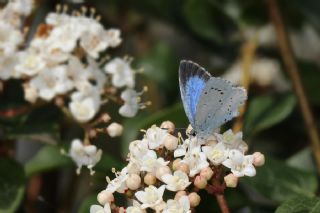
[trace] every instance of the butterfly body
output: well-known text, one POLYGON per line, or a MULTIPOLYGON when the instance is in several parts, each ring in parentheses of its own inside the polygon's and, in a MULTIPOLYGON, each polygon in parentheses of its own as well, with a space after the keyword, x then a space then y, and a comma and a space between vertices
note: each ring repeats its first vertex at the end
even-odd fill
POLYGON ((179 71, 179 79, 181 96, 184 108, 191 125, 199 138, 203 139, 213 134, 213 130, 217 128, 234 117, 238 115, 238 107, 243 104, 247 97, 245 89, 239 87, 235 87, 229 82, 221 78, 213 77, 203 68, 197 64, 191 61, 182 60, 180 64, 179 71))

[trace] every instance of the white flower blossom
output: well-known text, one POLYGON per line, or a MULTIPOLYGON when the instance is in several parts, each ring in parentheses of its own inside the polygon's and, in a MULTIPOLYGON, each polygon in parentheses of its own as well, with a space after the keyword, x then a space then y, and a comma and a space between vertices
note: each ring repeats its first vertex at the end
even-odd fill
POLYGON ((189 165, 190 171, 190 176, 193 177, 197 174, 203 169, 209 166, 209 164, 206 159, 206 155, 202 152, 201 151, 200 146, 196 146, 198 147, 195 147, 190 150, 188 150, 188 152, 185 156, 183 160, 183 162, 187 163, 189 165))
POLYGON ((69 153, 70 157, 74 160, 78 167, 77 172, 79 174, 82 166, 87 166, 91 173, 92 174, 95 172, 91 169, 101 160, 102 151, 101 149, 97 150, 96 146, 92 145, 86 145, 88 146, 83 145, 81 141, 78 139, 74 139, 71 144, 71 149, 70 147, 69 153))
POLYGON ((173 175, 169 174, 166 174, 161 177, 161 179, 163 182, 167 184, 166 187, 168 190, 173 191, 179 191, 183 190, 191 184, 191 182, 189 182, 189 178, 187 174, 183 172, 178 170, 179 171, 175 171, 173 175))
POLYGON ((97 205, 91 205, 90 209, 90 213, 111 213, 111 210, 110 205, 111 204, 107 203, 103 206, 97 205))
POLYGON ((135 193, 136 198, 142 203, 141 208, 144 209, 148 208, 157 209, 157 207, 162 205, 163 201, 163 195, 165 190, 165 186, 163 185, 158 188, 157 188, 154 186, 150 185, 150 186, 145 188, 144 191, 139 191, 135 193))
POLYGON ((126 213, 146 213, 146 210, 141 208, 141 204, 135 200, 133 200, 133 206, 130 206, 126 208, 126 213))
POLYGON ((141 159, 149 150, 148 148, 148 144, 146 140, 136 140, 132 142, 129 145, 130 157, 137 160, 141 159))
POLYGON ((121 93, 121 98, 124 102, 124 105, 120 107, 119 112, 119 114, 125 117, 134 117, 138 111, 141 107, 140 102, 140 94, 142 93, 137 93, 135 90, 128 88, 121 93))
POLYGON ((112 74, 112 83, 115 87, 120 88, 126 86, 132 88, 133 88, 135 84, 134 77, 134 72, 130 65, 130 61, 119 58, 115 58, 113 59, 105 65, 105 71, 110 74, 112 74))
POLYGON ((125 167, 121 170, 122 171, 114 174, 116 174, 116 178, 115 178, 109 182, 107 186, 106 191, 113 193, 116 191, 120 193, 124 193, 128 188, 126 184, 126 181, 128 178, 129 177, 127 167, 125 167))
POLYGON ((149 150, 150 149, 156 149, 163 145, 165 139, 168 135, 168 134, 167 130, 162 129, 156 126, 157 125, 152 125, 152 127, 146 130, 145 136, 144 141, 145 139, 148 143, 149 150))
POLYGON ((74 92, 71 96, 71 102, 69 103, 69 107, 72 114, 75 118, 77 120, 81 122, 86 122, 90 120, 95 116, 98 111, 100 107, 101 102, 99 93, 96 88, 92 87, 90 88, 92 89, 88 89, 87 93, 78 92, 74 92))
POLYGON ((167 203, 166 207, 163 211, 163 213, 191 213, 190 207, 190 203, 188 197, 189 196, 181 196, 181 197, 178 201, 176 200, 171 199, 167 201, 167 203))
POLYGON ((227 131, 222 134, 215 133, 215 138, 216 136, 217 141, 224 144, 225 148, 230 149, 237 149, 243 152, 243 153, 247 151, 248 150, 248 146, 247 145, 242 139, 243 135, 242 132, 239 132, 235 134, 233 132, 230 128, 228 131, 227 131))
POLYGON ((4 22, 5 21, 0 20, 0 52, 2 52, 5 54, 7 54, 14 53, 19 45, 20 45, 23 40, 23 38, 22 34, 19 30, 14 28, 13 26, 8 23, 4 22))
POLYGON ((44 59, 41 55, 31 51, 22 51, 18 53, 19 62, 18 63, 15 67, 16 71, 22 74, 29 76, 33 76, 39 73, 45 69, 47 64, 46 64, 44 59))
POLYGON ((241 152, 238 150, 230 150, 229 152, 228 159, 223 162, 222 164, 228 168, 230 168, 232 173, 236 176, 238 177, 247 176, 255 176, 256 172, 255 168, 252 164, 254 159, 253 155, 246 155, 246 156, 241 152))
POLYGON ((39 96, 43 99, 48 101, 53 99, 56 95, 63 94, 67 92, 73 88, 73 84, 71 80, 68 78, 67 73, 66 66, 61 65, 50 69, 43 70, 39 75, 38 75, 30 81, 30 85, 38 89, 39 96))
POLYGON ((33 4, 34 4, 33 0, 11 0, 13 1, 9 1, 8 5, 12 11, 18 14, 26 16, 30 14, 33 8, 33 4))
POLYGON ((214 165, 219 165, 227 158, 228 154, 227 150, 224 144, 224 143, 221 142, 213 146, 203 146, 202 149, 204 153, 205 153, 207 157, 213 164, 214 165))
POLYGON ((20 76, 18 71, 16 73, 15 66, 17 62, 17 57, 13 54, 6 54, 8 55, 4 55, 0 56, 0 79, 5 80, 7 80, 12 77, 17 78, 20 76))
POLYGON ((143 156, 142 157, 139 163, 141 166, 141 171, 146 171, 155 174, 157 168, 168 165, 169 161, 165 162, 163 158, 157 158, 157 156, 156 152, 152 150, 148 150, 146 154, 143 156))

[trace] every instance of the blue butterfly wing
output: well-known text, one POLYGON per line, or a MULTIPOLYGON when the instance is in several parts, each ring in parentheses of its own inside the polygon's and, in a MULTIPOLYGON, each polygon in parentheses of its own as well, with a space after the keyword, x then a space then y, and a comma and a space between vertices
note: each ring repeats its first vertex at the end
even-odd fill
POLYGON ((210 74, 197 64, 193 62, 189 61, 182 60, 180 63, 179 72, 179 80, 181 96, 184 108, 191 125, 196 131, 196 113, 198 104, 203 91, 206 86, 207 81, 210 79, 210 74))
POLYGON ((197 132, 201 135, 211 135, 213 130, 219 127, 223 124, 239 114, 238 108, 244 103, 247 98, 246 90, 241 87, 235 87, 229 82, 221 78, 211 77, 206 84, 205 88, 203 90, 196 110, 195 123, 195 128, 197 132))

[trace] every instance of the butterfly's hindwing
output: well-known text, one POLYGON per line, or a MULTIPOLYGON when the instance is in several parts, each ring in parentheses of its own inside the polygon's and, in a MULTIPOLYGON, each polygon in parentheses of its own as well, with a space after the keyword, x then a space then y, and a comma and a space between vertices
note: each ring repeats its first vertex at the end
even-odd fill
POLYGON ((212 134, 212 130, 219 127, 226 122, 230 120, 234 117, 238 115, 238 108, 243 104, 247 97, 245 89, 239 87, 235 87, 229 82, 223 79, 219 78, 211 77, 201 95, 196 112, 196 116, 195 127, 198 132, 204 134, 212 134))
POLYGON ((201 67, 199 65, 192 62, 183 60, 180 64, 179 71, 179 76, 180 88, 181 96, 184 108, 186 112, 188 118, 192 126, 195 126, 195 120, 197 106, 203 90, 206 86, 206 82, 210 79, 210 74, 201 67))

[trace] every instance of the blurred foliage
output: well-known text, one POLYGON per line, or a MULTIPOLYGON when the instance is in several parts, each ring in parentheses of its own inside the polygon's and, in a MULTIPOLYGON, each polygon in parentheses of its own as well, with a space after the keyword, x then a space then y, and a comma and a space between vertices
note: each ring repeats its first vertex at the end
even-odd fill
MULTIPOLYGON (((106 26, 118 27, 122 30, 124 47, 114 54, 126 53, 135 57, 134 66, 144 69, 138 89, 147 84, 149 92, 143 95, 143 99, 152 101, 152 105, 133 118, 120 120, 124 125, 125 130, 121 140, 103 139, 108 141, 107 146, 102 140, 94 142, 100 147, 108 147, 100 162, 95 167, 98 177, 78 188, 88 193, 76 201, 68 201, 70 206, 83 203, 77 212, 87 212, 90 205, 96 202, 95 194, 106 186, 105 177, 113 167, 120 169, 124 163, 124 159, 118 156, 120 146, 122 156, 126 156, 128 145, 131 141, 142 137, 140 130, 155 124, 160 125, 162 121, 172 120, 178 128, 186 128, 188 123, 180 101, 177 70, 180 59, 192 59, 203 65, 214 75, 221 74, 240 57, 241 44, 246 40, 244 33, 248 28, 256 27, 257 29, 270 22, 264 1, 244 0, 145 0, 138 1, 125 0, 92 0, 85 3, 96 8, 106 26), (96 189, 89 188, 89 184, 96 184, 96 189)), ((307 141, 307 137, 293 91, 275 91, 271 88, 251 87, 249 95, 248 104, 245 115, 243 131, 245 138, 249 139, 254 151, 258 150, 267 155, 266 165, 258 169, 256 178, 244 178, 239 188, 226 190, 227 199, 233 212, 275 212, 279 213, 290 212, 319 212, 319 198, 314 197, 318 192, 318 177, 307 141)), ((17 80, 7 81, 0 97, 0 111, 5 113, 0 114, 1 139, 12 147, 11 140, 34 141, 44 144, 38 151, 34 151, 32 158, 25 162, 20 163, 4 159, 0 159, 0 212, 12 212, 18 208, 24 195, 26 177, 31 178, 35 175, 45 175, 49 171, 58 171, 63 168, 74 173, 75 167, 69 157, 61 155, 60 148, 67 148, 71 138, 82 136, 83 132, 68 121, 64 121, 58 109, 51 105, 42 105, 28 111, 11 115, 7 110, 14 109, 23 109, 30 106, 24 101, 21 85, 17 80)), ((283 0, 279 2, 288 29, 300 29, 305 24, 311 25, 320 33, 320 2, 316 0, 283 0)), ((302 79, 317 120, 320 121, 320 98, 319 94, 320 76, 319 61, 298 60, 302 79)), ((257 48, 257 56, 271 58, 282 63, 276 45, 257 48)), ((202 205, 197 208, 198 212, 219 211, 217 206, 211 197, 203 196, 202 205)), ((49 9, 53 9, 54 3, 66 3, 62 1, 43 1, 38 10, 38 20, 49 9)), ((65 208, 61 202, 51 203, 58 207, 65 208)), ((73 189, 63 192, 69 195, 77 191, 73 189)), ((50 181, 44 183, 44 187, 51 188, 50 181)))

